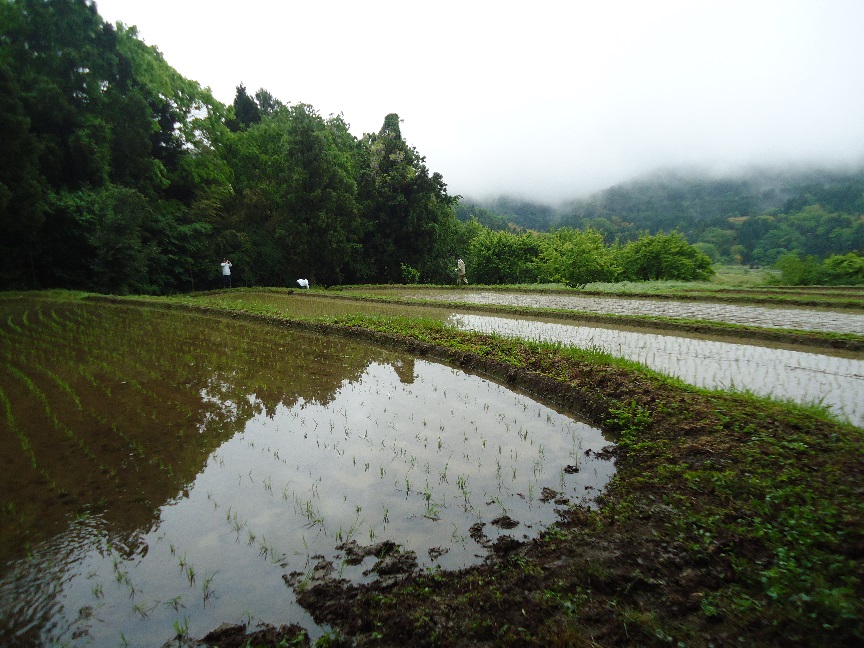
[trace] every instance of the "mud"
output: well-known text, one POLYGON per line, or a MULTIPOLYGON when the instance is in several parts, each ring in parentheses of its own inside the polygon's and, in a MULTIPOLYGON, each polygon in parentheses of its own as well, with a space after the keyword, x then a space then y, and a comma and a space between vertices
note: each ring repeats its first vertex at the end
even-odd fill
MULTIPOLYGON (((617 479, 601 498, 597 512, 578 506, 562 507, 560 524, 538 539, 527 541, 500 535, 484 564, 459 571, 417 571, 409 555, 393 564, 380 557, 374 563, 389 577, 358 586, 339 581, 331 565, 321 564, 297 598, 319 624, 332 629, 321 645, 430 646, 603 646, 670 645, 704 646, 859 645, 864 636, 860 578, 847 578, 864 557, 860 504, 852 503, 864 476, 859 430, 764 405, 739 396, 698 393, 615 367, 526 353, 516 364, 397 334, 317 324, 311 330, 360 338, 443 360, 478 373, 487 374, 575 412, 623 437, 615 450, 617 479), (768 474, 786 470, 834 521, 820 542, 831 547, 839 569, 819 572, 818 592, 810 589, 793 604, 789 595, 776 596, 759 581, 783 566, 760 530, 782 529, 791 546, 798 531, 780 524, 785 505, 758 508, 782 487, 768 474), (852 601, 841 619, 812 595, 839 592, 843 581, 852 601), (748 532, 757 510, 770 520, 748 532), (651 415, 640 425, 639 413, 651 415)), ((213 645, 291 645, 287 636, 259 641, 247 633, 235 644, 214 641, 213 645)), ((382 548, 344 547, 363 561, 382 548)), ((485 524, 471 528, 471 537, 481 544, 489 542, 485 524)), ((808 549, 810 559, 824 548, 814 543, 808 549)), ((506 343, 483 339, 490 349, 506 343)), ((542 496, 553 501, 558 494, 544 491, 542 496)), ((822 524, 825 517, 814 517, 807 523, 822 524)), ((402 553, 392 546, 388 556, 402 553)))
MULTIPOLYGON (((713 506, 715 494, 692 492, 649 477, 671 463, 695 469, 710 464, 735 470, 737 451, 747 439, 738 431, 748 422, 766 415, 732 398, 706 397, 608 367, 573 364, 558 367, 565 380, 549 379, 539 365, 517 367, 407 339, 389 338, 390 343, 444 357, 459 365, 498 376, 600 421, 608 420, 611 403, 636 403, 655 412, 649 436, 667 449, 661 456, 638 448, 612 450, 618 458, 619 477, 602 499, 600 513, 577 507, 563 509, 556 530, 528 543, 503 535, 483 565, 456 572, 400 572, 399 578, 359 586, 342 584, 326 569, 299 594, 299 601, 319 623, 331 626, 333 645, 418 646, 599 646, 670 645, 708 646, 769 645, 851 645, 862 629, 860 617, 850 619, 846 627, 831 632, 778 617, 769 600, 759 598, 759 588, 749 585, 741 564, 762 564, 771 559, 763 544, 730 532, 718 534, 706 546, 695 551, 693 529, 681 529, 681 517, 689 507, 713 506), (732 583, 748 593, 763 612, 739 616, 712 601, 732 583)), ((802 424, 769 417, 762 423, 780 438, 791 438, 802 424)), ((853 483, 862 477, 861 456, 845 459, 843 484, 853 483)), ((827 447, 806 460, 815 472, 838 459, 827 447)), ((862 557, 862 548, 853 532, 843 552, 862 557)), ((489 544, 483 524, 471 528, 471 535, 479 544, 489 544)), ((818 438, 836 437, 840 430, 825 424, 818 438)), ((544 497, 554 499, 555 492, 544 492, 544 497)), ((383 333, 370 336, 382 342, 383 333)))

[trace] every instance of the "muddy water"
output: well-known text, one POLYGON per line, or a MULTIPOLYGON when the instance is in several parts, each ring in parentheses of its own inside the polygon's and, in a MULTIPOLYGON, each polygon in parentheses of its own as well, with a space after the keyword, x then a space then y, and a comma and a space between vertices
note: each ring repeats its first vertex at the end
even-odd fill
POLYGON ((315 636, 323 632, 297 604, 282 576, 295 572, 300 582, 323 558, 347 579, 368 581, 374 558, 352 567, 337 546, 352 540, 364 546, 390 539, 415 554, 419 566, 453 568, 480 561, 498 536, 531 537, 557 518, 555 499, 590 500, 611 477, 613 466, 592 453, 607 444, 599 431, 500 385, 448 367, 364 345, 214 318, 93 304, 59 304, 41 300, 0 300, 0 506, 0 644, 160 645, 183 629, 198 637, 224 622, 300 623, 315 636), (519 523, 507 530, 492 522, 505 514, 519 523))
POLYGON ((709 320, 774 328, 821 331, 864 335, 864 314, 811 309, 797 309, 763 306, 742 306, 716 303, 628 298, 525 294, 490 291, 479 292, 475 291, 442 292, 441 291, 403 293, 413 298, 432 300, 456 300, 468 303, 559 309, 622 315, 642 315, 689 319, 709 320))
POLYGON ((422 316, 436 319, 465 329, 562 343, 583 347, 596 346, 616 356, 631 359, 667 375, 678 377, 691 384, 714 389, 749 390, 756 394, 802 403, 823 403, 856 425, 864 426, 864 363, 860 354, 840 354, 822 349, 783 348, 779 345, 738 343, 714 339, 707 336, 679 335, 645 329, 636 330, 609 326, 585 325, 524 316, 494 317, 455 312, 451 309, 426 308, 305 296, 306 295, 255 294, 245 299, 261 300, 292 316, 320 316, 353 313, 422 316))
POLYGON ((830 407, 837 414, 856 425, 864 427, 864 359, 745 344, 735 344, 707 339, 600 327, 578 326, 521 318, 505 318, 466 314, 454 314, 450 319, 451 323, 461 329, 519 337, 531 340, 553 341, 582 348, 595 347, 616 356, 639 362, 666 375, 673 376, 700 387, 746 391, 765 396, 802 403, 821 403, 830 407))

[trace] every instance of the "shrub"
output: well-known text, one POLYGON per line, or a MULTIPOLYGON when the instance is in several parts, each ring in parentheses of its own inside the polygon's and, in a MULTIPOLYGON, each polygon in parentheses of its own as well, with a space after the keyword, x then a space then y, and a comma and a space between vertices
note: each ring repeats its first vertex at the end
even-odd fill
POLYGON ((821 270, 819 261, 813 255, 801 256, 795 252, 782 254, 773 266, 782 272, 778 283, 786 285, 811 285, 820 283, 821 270))
POLYGON ((824 278, 824 283, 831 285, 864 285, 864 257, 852 252, 842 255, 833 255, 824 260, 822 270, 822 274, 824 278))
POLYGON ((623 279, 639 281, 652 280, 681 280, 686 281, 710 279, 714 274, 710 258, 688 243, 680 232, 674 231, 669 234, 659 233, 653 236, 645 234, 637 240, 627 243, 617 254, 617 263, 621 266, 623 279))
POLYGON ((615 282, 621 270, 615 262, 615 252, 604 244, 602 233, 596 230, 588 229, 581 231, 568 228, 563 228, 556 231, 547 239, 541 257, 542 267, 540 273, 540 280, 545 282, 560 283, 573 287, 583 286, 592 282, 615 282))
POLYGON ((508 232, 486 230, 471 240, 469 248, 470 265, 468 269, 469 279, 472 283, 489 284, 534 283, 538 280, 539 258, 544 246, 540 238, 533 234, 527 233, 515 234, 508 232))

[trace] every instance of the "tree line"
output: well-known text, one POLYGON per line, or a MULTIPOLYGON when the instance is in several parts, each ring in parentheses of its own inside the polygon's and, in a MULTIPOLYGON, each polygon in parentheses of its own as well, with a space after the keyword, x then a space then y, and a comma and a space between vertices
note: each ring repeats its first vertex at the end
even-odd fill
POLYGON ((612 187, 584 199, 566 204, 556 209, 528 201, 501 197, 485 202, 463 201, 457 212, 462 220, 473 216, 492 229, 505 230, 512 225, 548 232, 557 227, 591 228, 601 232, 607 242, 626 242, 636 239, 646 231, 679 231, 715 262, 770 266, 787 254, 823 260, 832 255, 861 254, 864 246, 864 169, 827 171, 811 168, 806 170, 751 170, 746 176, 721 178, 704 175, 673 173, 654 174, 612 187))
POLYGON ((104 23, 91 0, 1 0, 0 5, 0 173, 0 287, 63 287, 115 292, 173 292, 215 286, 220 258, 230 256, 239 282, 283 285, 303 276, 321 284, 401 281, 406 271, 427 281, 443 280, 460 244, 460 226, 441 174, 430 172, 423 157, 402 138, 398 115, 387 115, 379 132, 355 138, 341 116, 322 117, 311 105, 284 105, 263 89, 251 96, 239 85, 233 106, 221 105, 207 89, 175 72, 157 49, 139 41, 135 28, 104 23))
MULTIPOLYGON (((219 260, 231 258, 236 285, 292 285, 302 276, 321 286, 349 283, 451 283, 455 278, 455 257, 464 256, 472 283, 561 282, 571 285, 623 279, 702 278, 710 275, 711 248, 690 246, 681 228, 646 228, 624 238, 596 218, 545 232, 551 210, 517 204, 532 229, 513 227, 509 217, 464 207, 459 196, 449 195, 443 176, 428 169, 423 156, 403 138, 398 114, 386 115, 379 131, 354 137, 342 115, 324 117, 308 104, 285 104, 262 88, 252 94, 240 83, 232 105, 221 105, 208 89, 174 71, 156 47, 145 45, 134 28, 103 22, 92 0, 0 0, 0 287, 7 289, 61 287, 115 293, 167 293, 219 286, 219 260)), ((503 201, 496 209, 515 207, 503 201)))

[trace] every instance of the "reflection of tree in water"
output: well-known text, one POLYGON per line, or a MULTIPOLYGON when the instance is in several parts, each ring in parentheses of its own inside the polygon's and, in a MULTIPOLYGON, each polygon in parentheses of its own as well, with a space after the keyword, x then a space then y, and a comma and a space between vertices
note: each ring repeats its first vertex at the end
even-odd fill
POLYGON ((88 550, 109 551, 125 559, 146 554, 141 537, 159 523, 160 507, 188 495, 188 489, 216 450, 258 415, 273 416, 279 406, 292 407, 299 403, 328 404, 345 384, 359 379, 372 362, 392 364, 405 382, 413 379, 413 358, 368 345, 237 320, 161 310, 92 303, 54 303, 44 299, 0 300, 0 326, 6 362, 0 365, 0 383, 7 415, 0 417, 0 454, 6 470, 0 471, 0 491, 5 512, 15 512, 14 518, 0 519, 0 636, 11 636, 26 627, 36 636, 51 617, 62 589, 57 586, 88 550))
POLYGON ((15 370, 0 371, 0 388, 9 396, 10 410, 22 438, 26 438, 37 461, 34 468, 15 431, 0 429, 0 451, 17 470, 0 473, 0 492, 29 524, 17 526, 0 544, 0 561, 21 556, 24 547, 64 532, 69 517, 85 510, 102 515, 108 532, 125 537, 153 526, 160 506, 184 494, 215 450, 259 414, 273 415, 279 405, 291 407, 300 402, 328 403, 345 383, 357 380, 371 362, 386 362, 406 369, 405 380, 413 371, 413 361, 402 355, 359 343, 248 322, 168 311, 89 303, 65 305, 35 300, 2 303, 2 320, 27 321, 30 327, 4 325, 8 347, 22 352, 10 362, 15 370), (27 379, 35 386, 28 392, 27 379))
POLYGON ((414 357, 409 356, 397 360, 392 363, 394 369, 402 384, 413 384, 415 376, 414 371, 414 357))
MULTIPOLYGON (((232 349, 232 354, 217 362, 201 391, 202 415, 200 426, 214 426, 226 432, 225 439, 242 430, 251 417, 263 414, 272 418, 280 406, 290 409, 299 403, 330 404, 344 384, 358 381, 372 362, 391 364, 404 383, 413 383, 414 363, 413 357, 365 344, 293 331, 277 330, 279 345, 263 356, 259 349, 249 348, 245 341, 232 349)), ((273 331, 261 326, 264 337, 273 331)))

